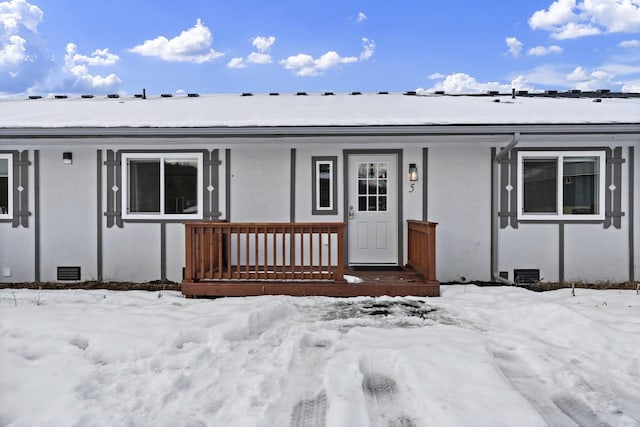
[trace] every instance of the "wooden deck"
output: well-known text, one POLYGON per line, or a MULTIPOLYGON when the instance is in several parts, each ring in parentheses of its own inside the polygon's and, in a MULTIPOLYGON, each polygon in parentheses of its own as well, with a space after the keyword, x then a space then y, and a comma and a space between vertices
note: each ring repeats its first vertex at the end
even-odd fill
POLYGON ((182 293, 188 298, 201 297, 223 297, 273 295, 348 297, 363 296, 424 296, 435 297, 440 295, 440 286, 438 281, 428 281, 420 274, 409 268, 399 271, 356 271, 346 268, 345 274, 358 277, 364 281, 360 283, 338 283, 331 281, 298 281, 294 282, 280 281, 213 281, 183 282, 181 286, 182 293))

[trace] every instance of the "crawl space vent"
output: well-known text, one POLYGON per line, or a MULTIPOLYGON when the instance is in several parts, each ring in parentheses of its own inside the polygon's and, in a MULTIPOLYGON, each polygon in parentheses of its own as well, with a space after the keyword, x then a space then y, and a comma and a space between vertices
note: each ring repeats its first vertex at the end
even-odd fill
POLYGON ((514 283, 535 283, 540 281, 540 269, 514 269, 514 283))
POLYGON ((57 269, 57 281, 79 281, 81 276, 81 267, 68 267, 59 266, 57 269))

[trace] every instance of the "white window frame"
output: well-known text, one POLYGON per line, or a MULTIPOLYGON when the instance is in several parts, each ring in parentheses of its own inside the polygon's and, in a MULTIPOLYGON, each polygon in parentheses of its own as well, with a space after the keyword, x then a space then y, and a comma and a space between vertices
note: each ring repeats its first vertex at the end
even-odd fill
POLYGON ((335 211, 334 200, 334 168, 335 166, 333 160, 319 160, 315 162, 316 171, 315 169, 316 191, 316 202, 315 211, 335 211), (329 206, 327 207, 320 206, 321 195, 320 176, 320 167, 323 165, 329 165, 329 206))
POLYGON ((7 160, 8 164, 8 190, 8 207, 7 205, 8 213, 2 213, 0 210, 0 220, 8 220, 13 219, 13 195, 14 191, 13 174, 13 154, 9 153, 4 154, 0 153, 0 160, 7 160))
POLYGON ((195 152, 174 153, 162 152, 153 153, 142 152, 138 153, 122 153, 122 205, 123 207, 122 218, 132 220, 197 220, 203 218, 203 206, 204 202, 203 191, 203 154, 195 152), (164 164, 166 159, 196 159, 198 164, 197 171, 197 183, 198 207, 197 212, 188 214, 164 214, 164 207, 165 203, 164 164), (160 162, 160 213, 143 213, 129 212, 129 160, 151 160, 160 162))
POLYGON ((517 219, 525 221, 529 220, 554 221, 592 221, 605 219, 606 167, 606 155, 604 151, 519 151, 517 157, 517 177, 518 181, 517 192, 517 219), (563 177, 564 157, 595 157, 599 158, 598 171, 598 214, 564 214, 562 209, 563 205, 563 177), (545 213, 524 213, 524 188, 523 161, 526 159, 556 159, 557 163, 557 179, 556 204, 558 212, 553 214, 545 213))

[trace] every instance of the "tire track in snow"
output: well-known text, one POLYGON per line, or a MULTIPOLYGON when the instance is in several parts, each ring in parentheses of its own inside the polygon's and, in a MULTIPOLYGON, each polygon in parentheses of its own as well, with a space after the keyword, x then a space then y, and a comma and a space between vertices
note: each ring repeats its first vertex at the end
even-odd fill
MULTIPOLYGON (((611 424, 601 420, 595 412, 581 399, 573 396, 586 392, 597 393, 579 374, 572 370, 563 368, 570 375, 577 378, 578 388, 583 390, 577 390, 563 387, 554 377, 553 373, 549 372, 549 380, 542 380, 539 376, 532 374, 529 366, 511 351, 495 347, 491 349, 499 368, 506 378, 513 386, 538 412, 548 424, 554 426, 611 427, 611 424)), ((544 360, 547 365, 554 364, 553 356, 547 355, 544 360)), ((623 416, 622 411, 618 411, 614 415, 623 416)), ((568 365, 561 362, 562 367, 568 365)), ((622 425, 623 420, 619 420, 622 425)))

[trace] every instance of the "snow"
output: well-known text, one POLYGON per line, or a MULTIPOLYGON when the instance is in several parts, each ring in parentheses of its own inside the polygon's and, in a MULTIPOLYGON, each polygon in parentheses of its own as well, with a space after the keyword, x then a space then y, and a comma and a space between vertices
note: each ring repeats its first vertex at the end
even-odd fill
POLYGON ((559 426, 582 425, 640 426, 640 297, 635 291, 578 289, 574 298, 568 289, 537 294, 517 287, 443 286, 441 298, 367 298, 337 299, 318 297, 295 298, 286 296, 190 300, 175 292, 72 290, 59 291, 0 289, 0 426, 345 426, 559 426))
POLYGON ((246 96, 222 94, 216 95, 205 95, 195 98, 180 96, 169 98, 153 97, 144 100, 130 97, 84 99, 80 98, 27 100, 21 99, 0 99, 0 128, 131 127, 179 127, 334 126, 496 124, 533 124, 638 123, 640 116, 640 98, 605 98, 599 104, 588 98, 519 97, 513 100, 503 95, 499 103, 494 102, 495 97, 461 96, 407 96, 396 93, 385 95, 369 94, 324 96, 313 94, 306 96, 285 95, 275 96, 264 95, 246 96))

